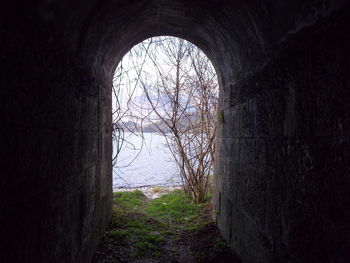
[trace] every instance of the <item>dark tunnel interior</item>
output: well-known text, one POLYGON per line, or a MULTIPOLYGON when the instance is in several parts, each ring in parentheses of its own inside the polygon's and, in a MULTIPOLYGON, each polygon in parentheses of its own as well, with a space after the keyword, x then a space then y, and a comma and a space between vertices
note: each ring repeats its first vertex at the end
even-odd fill
POLYGON ((244 262, 350 262, 350 47, 350 6, 347 0, 251 0, 247 1, 209 0, 104 0, 67 0, 7 1, 2 2, 0 23, 1 71, 0 107, 2 114, 0 144, 1 181, 0 186, 0 262, 70 262, 85 263, 90 262, 102 233, 110 221, 112 212, 111 121, 111 89, 114 70, 125 53, 137 43, 149 37, 164 35, 177 36, 190 41, 202 49, 212 61, 218 74, 220 86, 219 113, 222 117, 217 134, 217 151, 214 182, 213 216, 223 237, 227 240, 244 262))

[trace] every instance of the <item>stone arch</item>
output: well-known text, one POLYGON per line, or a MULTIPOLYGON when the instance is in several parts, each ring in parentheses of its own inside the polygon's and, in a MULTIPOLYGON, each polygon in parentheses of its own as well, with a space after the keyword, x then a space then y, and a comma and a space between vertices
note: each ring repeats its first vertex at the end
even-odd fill
POLYGON ((169 35, 185 39, 193 43, 205 52, 221 75, 239 76, 238 72, 248 69, 252 64, 250 60, 254 57, 254 66, 266 59, 266 51, 269 40, 265 38, 263 30, 264 25, 259 23, 260 17, 256 15, 244 5, 239 5, 210 1, 206 2, 166 1, 133 1, 126 5, 116 2, 106 5, 93 14, 86 25, 86 29, 81 37, 81 55, 90 57, 92 64, 104 65, 109 75, 120 59, 131 47, 145 39, 154 36, 169 35), (247 55, 245 48, 249 49, 247 55), (235 67, 234 71, 228 70, 235 67))
POLYGON ((237 251, 244 262, 313 262, 348 261, 349 195, 348 111, 349 27, 349 5, 346 0, 284 0, 278 1, 260 0, 238 1, 216 0, 156 0, 56 1, 25 2, 20 8, 11 1, 4 3, 0 46, 4 51, 0 58, 3 67, 0 109, 4 112, 2 122, 2 160, 6 182, 1 184, 0 222, 2 229, 0 248, 3 261, 11 262, 86 262, 91 258, 99 238, 111 216, 110 117, 110 86, 114 69, 122 55, 136 43, 148 37, 167 34, 181 37, 192 42, 204 50, 215 66, 221 82, 221 106, 223 123, 219 133, 220 143, 214 206, 217 213, 217 222, 223 235, 237 251), (27 138, 21 137, 25 129, 27 138))

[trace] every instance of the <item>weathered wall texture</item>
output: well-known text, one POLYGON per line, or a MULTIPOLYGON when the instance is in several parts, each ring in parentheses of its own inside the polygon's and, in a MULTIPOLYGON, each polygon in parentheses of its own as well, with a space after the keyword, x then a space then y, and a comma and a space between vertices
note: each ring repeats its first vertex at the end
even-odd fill
POLYGON ((86 262, 93 255, 95 246, 111 215, 111 140, 110 128, 111 116, 109 92, 104 91, 108 87, 98 77, 98 70, 94 72, 71 54, 69 50, 56 40, 52 26, 36 17, 32 9, 28 8, 17 16, 11 16, 0 47, 8 53, 1 55, 2 68, 1 73, 1 140, 0 240, 0 261, 9 263, 16 262, 86 262))
POLYGON ((350 215, 349 211, 350 203, 349 151, 350 105, 350 54, 349 50, 350 32, 349 8, 288 36, 280 45, 275 56, 259 71, 247 78, 236 83, 233 89, 225 92, 222 129, 219 136, 221 144, 217 161, 215 201, 216 218, 222 232, 245 262, 349 262, 350 240, 349 229, 350 215))
POLYGON ((4 1, 0 13, 0 63, 1 67, 0 90, 1 133, 0 140, 0 262, 33 262, 86 263, 90 261, 99 238, 111 215, 111 84, 114 70, 122 56, 135 44, 148 37, 159 35, 172 35, 185 38, 203 49, 212 61, 217 71, 221 87, 222 126, 219 133, 214 198, 214 207, 219 228, 224 236, 232 245, 244 262, 331 262, 339 262, 348 250, 349 216, 349 83, 349 6, 345 7, 346 0, 252 0, 248 1, 186 0, 64 0, 12 1, 4 1))

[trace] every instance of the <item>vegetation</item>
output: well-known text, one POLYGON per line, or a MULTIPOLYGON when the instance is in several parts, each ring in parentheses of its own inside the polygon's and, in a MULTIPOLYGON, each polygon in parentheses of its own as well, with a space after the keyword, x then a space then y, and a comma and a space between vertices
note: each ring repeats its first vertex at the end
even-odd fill
POLYGON ((113 90, 114 94, 115 109, 113 113, 113 137, 116 147, 113 165, 117 165, 118 154, 127 141, 123 137, 125 129, 130 131, 142 133, 150 129, 159 133, 166 139, 166 143, 172 154, 182 180, 185 194, 196 203, 203 203, 211 186, 208 177, 212 173, 215 153, 215 143, 218 95, 218 82, 214 68, 203 52, 192 44, 182 39, 171 37, 149 38, 133 48, 124 58, 116 70, 113 90), (120 94, 123 90, 127 90, 125 99, 120 94))
POLYGON ((195 204, 189 200, 183 191, 176 190, 153 200, 147 199, 141 191, 123 192, 114 193, 114 210, 112 223, 106 231, 102 241, 94 258, 94 263, 111 262, 133 262, 133 260, 152 259, 152 262, 169 262, 169 257, 175 260, 170 262, 207 262, 213 255, 218 255, 223 252, 227 254, 231 255, 225 242, 220 238, 216 229, 208 214, 203 215, 203 210, 208 211, 208 204, 195 204), (209 246, 207 240, 203 249, 201 246, 193 247, 193 245, 203 241, 203 237, 199 239, 195 236, 201 232, 205 233, 204 240, 210 239, 209 246))

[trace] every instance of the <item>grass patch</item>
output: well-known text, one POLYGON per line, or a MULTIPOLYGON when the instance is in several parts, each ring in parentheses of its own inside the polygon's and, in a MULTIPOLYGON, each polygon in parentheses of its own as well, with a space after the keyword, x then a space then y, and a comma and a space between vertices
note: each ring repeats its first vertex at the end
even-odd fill
MULTIPOLYGON (((106 232, 106 240, 110 242, 114 240, 120 242, 130 244, 130 258, 155 257, 159 257, 162 253, 162 246, 166 238, 177 238, 178 232, 173 230, 183 229, 191 231, 197 229, 200 224, 198 224, 200 212, 202 205, 194 204, 189 200, 181 190, 176 190, 152 200, 148 200, 141 191, 119 192, 113 194, 114 208, 112 224, 112 228, 106 232)), ((160 191, 160 189, 155 189, 155 191, 160 191)))
MULTIPOLYGON (((149 201, 140 190, 128 192, 118 192, 113 194, 113 215, 112 222, 105 234, 102 242, 104 246, 99 253, 100 258, 110 258, 116 261, 93 261, 96 262, 130 262, 127 260, 152 258, 156 259, 156 262, 166 262, 171 257, 179 257, 177 246, 181 247, 183 243, 193 237, 196 242, 195 236, 202 233, 204 237, 208 235, 208 231, 203 231, 203 229, 210 229, 213 224, 209 217, 201 215, 207 206, 200 204, 195 204, 191 202, 181 190, 175 190, 158 198, 149 201)), ((220 238, 215 239, 210 237, 212 246, 208 251, 208 243, 203 243, 204 250, 194 249, 193 252, 189 252, 197 261, 204 262, 203 260, 210 251, 221 251, 225 244, 220 238)))
POLYGON ((113 193, 113 200, 117 207, 122 208, 120 209, 125 211, 123 212, 131 212, 136 211, 141 208, 144 204, 144 201, 146 197, 144 195, 141 191, 137 190, 129 192, 121 192, 113 193))
POLYGON ((193 204, 185 195, 181 190, 176 190, 171 192, 156 199, 151 200, 145 209, 146 214, 149 216, 166 224, 170 227, 180 224, 186 226, 192 226, 194 222, 198 221, 200 212, 202 205, 198 204, 193 204))
POLYGON ((140 258, 146 255, 157 256, 161 255, 162 250, 161 247, 165 239, 165 238, 158 233, 145 233, 137 236, 137 240, 135 241, 133 245, 135 249, 134 250, 132 254, 132 257, 136 258, 140 258))
POLYGON ((137 190, 136 191, 126 192, 118 192, 113 194, 114 207, 112 223, 112 229, 106 232, 107 240, 111 241, 111 237, 117 240, 123 240, 127 239, 130 245, 129 256, 130 258, 155 257, 161 255, 161 248, 167 233, 167 227, 164 223, 157 220, 148 215, 145 211, 148 205, 148 200, 141 191, 137 190), (113 229, 118 227, 118 230, 113 229))

